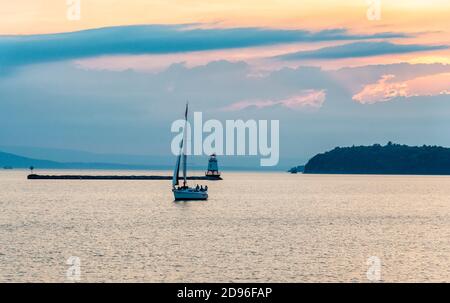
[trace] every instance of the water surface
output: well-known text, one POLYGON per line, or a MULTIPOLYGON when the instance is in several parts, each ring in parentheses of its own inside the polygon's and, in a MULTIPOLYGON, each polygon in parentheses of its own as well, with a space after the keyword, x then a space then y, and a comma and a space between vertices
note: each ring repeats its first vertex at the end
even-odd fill
MULTIPOLYGON (((66 282, 67 259, 73 255, 81 259, 81 282, 131 281, 164 282, 258 282, 367 281, 368 257, 375 256, 381 260, 381 281, 450 281, 450 176, 379 176, 309 175, 278 173, 226 172, 223 181, 199 181, 209 186, 210 199, 206 202, 174 203, 169 181, 26 180, 27 171, 0 171, 0 282, 34 281, 55 282, 66 282)), ((145 172, 120 172, 84 171, 91 174, 145 174, 145 172)), ((56 173, 81 173, 60 171, 56 173)))

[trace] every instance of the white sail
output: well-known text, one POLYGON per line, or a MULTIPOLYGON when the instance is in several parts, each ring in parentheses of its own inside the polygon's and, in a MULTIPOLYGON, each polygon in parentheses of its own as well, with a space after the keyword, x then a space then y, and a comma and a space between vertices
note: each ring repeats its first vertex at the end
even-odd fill
POLYGON ((183 174, 183 182, 184 180, 183 186, 185 186, 187 181, 187 167, 186 161, 187 163, 186 150, 186 143, 185 145, 186 139, 187 118, 188 110, 188 104, 186 104, 185 117, 185 123, 183 131, 183 136, 182 140, 180 144, 180 150, 177 159, 173 174, 172 183, 173 187, 174 187, 179 184, 178 179, 179 181, 179 174, 181 158, 182 156, 183 174))
POLYGON ((179 176, 180 161, 181 157, 181 150, 183 145, 183 141, 181 141, 180 146, 180 151, 177 157, 177 161, 174 169, 172 183, 173 187, 174 187, 180 183, 178 182, 179 176))
POLYGON ((186 155, 183 155, 183 185, 186 185, 187 181, 187 166, 186 162, 187 158, 186 155))

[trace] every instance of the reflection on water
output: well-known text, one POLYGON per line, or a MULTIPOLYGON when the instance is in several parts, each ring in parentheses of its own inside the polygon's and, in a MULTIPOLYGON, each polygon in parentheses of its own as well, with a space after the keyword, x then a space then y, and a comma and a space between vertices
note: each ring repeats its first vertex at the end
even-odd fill
POLYGON ((207 202, 174 203, 169 181, 112 181, 26 180, 26 171, 0 171, 0 281, 67 281, 66 274, 70 265, 65 264, 70 257, 78 257, 80 261, 81 281, 125 281, 174 282, 181 281, 204 282, 210 281, 237 282, 367 281, 372 276, 370 260, 381 260, 380 276, 382 281, 450 281, 450 176, 366 176, 294 175, 283 173, 226 173, 223 181, 208 182, 210 198, 207 202))

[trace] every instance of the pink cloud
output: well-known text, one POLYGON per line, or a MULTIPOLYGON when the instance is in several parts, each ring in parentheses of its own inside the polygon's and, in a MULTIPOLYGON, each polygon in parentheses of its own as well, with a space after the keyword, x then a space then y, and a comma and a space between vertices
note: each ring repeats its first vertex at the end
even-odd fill
POLYGON ((225 111, 236 111, 245 109, 253 107, 259 109, 276 106, 282 106, 291 109, 299 110, 300 109, 315 109, 320 108, 325 100, 326 96, 325 90, 305 90, 298 94, 284 99, 276 100, 245 100, 234 103, 222 109, 225 111))
POLYGON ((353 100, 363 104, 370 104, 372 103, 388 101, 396 97, 432 96, 446 94, 450 94, 450 73, 442 73, 438 74, 430 75, 415 78, 410 80, 402 81, 395 81, 395 75, 385 75, 375 83, 367 85, 358 93, 353 96, 353 100))

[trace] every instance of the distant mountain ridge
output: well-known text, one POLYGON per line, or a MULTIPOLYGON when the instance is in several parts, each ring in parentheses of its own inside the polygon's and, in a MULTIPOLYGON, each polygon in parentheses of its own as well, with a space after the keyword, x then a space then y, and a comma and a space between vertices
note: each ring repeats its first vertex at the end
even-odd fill
POLYGON ((434 175, 450 175, 450 148, 446 148, 438 146, 423 146, 419 147, 396 144, 390 142, 384 146, 377 144, 370 146, 337 147, 330 151, 319 154, 310 159, 305 166, 304 173, 309 174, 401 174, 434 175))
MULTIPOLYGON (((175 163, 175 156, 169 151, 164 155, 142 154, 99 153, 79 150, 57 148, 24 146, 8 146, 0 145, 0 152, 7 153, 35 160, 42 160, 59 163, 57 164, 53 163, 51 168, 55 167, 63 169, 69 168, 72 169, 140 169, 165 170, 172 170, 175 163)), ((292 163, 295 163, 296 159, 287 157, 281 157, 277 166, 269 167, 260 167, 260 156, 228 156, 224 155, 219 157, 219 169, 224 170, 228 170, 283 171, 288 169, 292 163)), ((209 156, 203 155, 201 156, 190 156, 188 163, 189 169, 198 170, 206 170, 209 156)), ((0 169, 5 166, 0 163, 0 169)), ((20 168, 17 165, 12 167, 20 168)), ((33 165, 38 168, 41 166, 33 165)))
POLYGON ((7 153, 18 155, 29 158, 38 159, 45 159, 51 161, 63 163, 71 162, 82 163, 102 163, 121 164, 138 165, 136 166, 146 165, 151 166, 152 164, 161 165, 173 166, 173 157, 154 155, 115 154, 113 153, 99 153, 68 149, 56 148, 49 148, 25 146, 0 146, 0 151, 7 153))
POLYGON ((65 163, 47 160, 37 159, 25 157, 9 153, 1 152, 0 150, 0 168, 28 168, 32 166, 36 168, 51 169, 152 169, 159 168, 154 166, 138 165, 132 165, 112 163, 93 163, 73 162, 69 162, 65 163))
MULTIPOLYGON (((46 150, 43 149, 36 153, 37 157, 27 156, 32 153, 29 150, 26 156, 18 155, 18 153, 0 151, 0 169, 7 168, 29 168, 31 165, 37 169, 77 169, 132 170, 172 170, 175 162, 174 158, 170 155, 165 157, 157 156, 137 156, 133 159, 133 155, 120 155, 106 154, 105 160, 102 160, 102 154, 96 154, 85 152, 68 151, 67 153, 63 152, 58 156, 53 150, 49 149, 48 157, 52 157, 52 160, 43 159, 46 150), (75 159, 83 161, 65 161, 65 159, 69 159, 72 154, 75 159), (138 160, 142 160, 144 164, 140 164, 138 160), (54 158, 62 159, 55 162, 54 158), (124 162, 118 162, 121 158, 124 162)), ((261 168, 259 165, 259 159, 257 156, 247 157, 225 157, 220 157, 219 164, 219 169, 234 170, 284 170, 283 168, 277 167, 261 168)), ((193 170, 206 170, 209 156, 195 156, 187 165, 193 170)), ((286 162, 293 162, 289 158, 286 162)))

